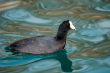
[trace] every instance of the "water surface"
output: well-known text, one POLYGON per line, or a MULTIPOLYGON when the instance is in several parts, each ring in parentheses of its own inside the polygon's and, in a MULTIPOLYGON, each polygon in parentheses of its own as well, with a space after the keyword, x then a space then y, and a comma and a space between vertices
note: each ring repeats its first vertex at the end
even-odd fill
MULTIPOLYGON (((11 43, 18 40, 29 37, 40 35, 54 36, 56 34, 58 26, 59 26, 61 22, 68 19, 72 21, 76 27, 77 31, 70 31, 68 35, 67 42, 65 49, 67 53, 66 53, 68 57, 72 62, 73 73, 110 73, 110 45, 110 1, 108 0, 23 0, 19 1, 15 0, 0 0, 0 73, 61 73, 63 72, 58 61, 53 58, 58 53, 50 55, 42 56, 38 56, 29 54, 17 55, 10 55, 10 53, 5 52, 4 47, 5 47, 11 43)), ((66 66, 69 63, 65 63, 66 66)))

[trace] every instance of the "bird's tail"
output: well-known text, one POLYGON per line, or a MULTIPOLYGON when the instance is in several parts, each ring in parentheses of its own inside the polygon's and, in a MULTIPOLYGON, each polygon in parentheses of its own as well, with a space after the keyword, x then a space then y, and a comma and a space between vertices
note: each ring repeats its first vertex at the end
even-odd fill
POLYGON ((19 53, 19 52, 15 50, 8 46, 8 47, 3 48, 5 49, 5 52, 11 52, 13 56, 14 55, 19 53))
POLYGON ((12 52, 12 49, 10 47, 6 47, 4 48, 6 52, 12 52))

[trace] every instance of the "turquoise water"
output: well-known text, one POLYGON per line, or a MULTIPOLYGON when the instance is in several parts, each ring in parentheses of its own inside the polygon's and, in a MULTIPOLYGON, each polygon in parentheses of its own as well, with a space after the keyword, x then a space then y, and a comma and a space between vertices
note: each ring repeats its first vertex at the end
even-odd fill
POLYGON ((55 59, 56 55, 63 60, 62 65, 64 68, 68 69, 69 63, 66 62, 66 61, 62 55, 66 55, 71 62, 72 60, 72 66, 73 72, 70 73, 110 73, 110 45, 110 1, 108 0, 0 0, 0 73, 63 73, 63 71, 61 68, 61 62, 55 59), (76 27, 77 31, 71 31, 68 33, 67 44, 65 48, 66 52, 63 51, 54 53, 53 54, 43 55, 22 54, 14 55, 10 55, 10 53, 9 52, 5 52, 4 47, 15 41, 25 38, 34 36, 38 35, 42 35, 53 36, 56 34, 57 30, 58 27, 61 22, 68 19, 72 21, 76 27))

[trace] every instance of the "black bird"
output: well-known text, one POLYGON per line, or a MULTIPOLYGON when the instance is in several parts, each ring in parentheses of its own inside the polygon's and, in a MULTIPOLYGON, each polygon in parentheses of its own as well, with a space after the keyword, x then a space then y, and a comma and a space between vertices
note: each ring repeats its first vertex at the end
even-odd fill
POLYGON ((65 43, 66 45, 66 40, 67 34, 70 29, 75 29, 75 28, 72 23, 71 21, 67 20, 65 21, 63 21, 60 25, 57 33, 55 37, 41 36, 37 36, 33 37, 20 40, 17 41, 9 45, 9 46, 5 48, 7 50, 5 51, 10 51, 14 53, 18 53, 16 52, 20 53, 18 52, 24 53, 39 54, 47 54, 55 52, 59 50, 64 49, 65 43))
POLYGON ((58 31, 55 37, 41 36, 37 36, 33 37, 20 40, 17 41, 11 44, 5 48, 7 52, 12 52, 13 54, 22 53, 28 53, 38 55, 46 55, 44 56, 49 55, 53 56, 51 57, 50 58, 58 60, 60 62, 62 70, 65 72, 71 72, 73 71, 72 67, 72 63, 68 58, 66 54, 66 52, 64 48, 65 47, 67 34, 70 29, 74 29, 75 31, 75 28, 71 21, 67 20, 65 21, 63 21, 60 25, 58 29, 58 31))
POLYGON ((60 25, 58 29, 58 31, 55 37, 41 36, 37 36, 33 37, 20 40, 17 41, 11 44, 7 47, 6 48, 5 47, 6 51, 10 51, 14 53, 24 53, 39 54, 47 54, 56 52, 56 51, 64 49, 66 42, 66 40, 67 34, 70 29, 74 29, 75 31, 75 28, 71 21, 67 20, 65 21, 63 21, 60 25))

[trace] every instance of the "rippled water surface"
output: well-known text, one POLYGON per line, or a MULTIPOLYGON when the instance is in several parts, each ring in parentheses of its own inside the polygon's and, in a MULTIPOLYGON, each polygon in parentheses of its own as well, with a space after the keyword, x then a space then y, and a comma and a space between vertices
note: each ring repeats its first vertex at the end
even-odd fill
POLYGON ((76 27, 77 31, 70 31, 68 35, 67 42, 67 44, 65 48, 66 49, 68 58, 72 61, 72 65, 73 71, 72 73, 110 73, 110 22, 110 0, 0 0, 0 73, 61 73, 63 72, 60 66, 60 64, 57 60, 50 58, 54 56, 53 55, 39 56, 29 54, 17 55, 10 55, 10 53, 5 52, 4 47, 15 41, 25 38, 34 36, 38 35, 42 35, 53 36, 56 34, 57 30, 58 27, 61 22, 68 19, 72 21, 76 27))

